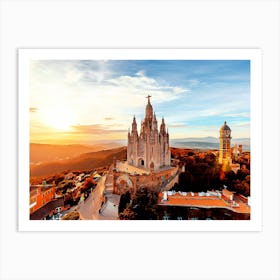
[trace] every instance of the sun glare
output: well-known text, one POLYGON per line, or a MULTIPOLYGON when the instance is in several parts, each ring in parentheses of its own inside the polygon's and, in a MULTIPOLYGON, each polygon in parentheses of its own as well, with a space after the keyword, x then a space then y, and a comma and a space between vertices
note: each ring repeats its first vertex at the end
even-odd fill
POLYGON ((73 129, 71 128, 75 123, 75 118, 73 113, 67 110, 64 110, 60 108, 58 109, 52 109, 44 114, 43 117, 44 123, 48 126, 55 129, 63 131, 70 131, 73 129))

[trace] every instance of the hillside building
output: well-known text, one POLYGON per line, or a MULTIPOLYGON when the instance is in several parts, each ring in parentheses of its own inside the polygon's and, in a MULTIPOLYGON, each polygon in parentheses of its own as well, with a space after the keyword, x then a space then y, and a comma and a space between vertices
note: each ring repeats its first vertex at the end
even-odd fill
POLYGON ((30 214, 31 214, 49 202, 55 198, 55 185, 51 184, 46 184, 43 180, 43 184, 39 185, 34 185, 30 186, 30 206, 29 204, 30 214))
POLYGON ((64 196, 56 197, 55 190, 55 184, 48 184, 44 181, 39 185, 30 185, 30 199, 29 208, 30 216, 30 220, 40 220, 49 218, 61 210, 65 209, 64 204, 64 196))
POLYGON ((236 196, 231 192, 225 189, 221 192, 219 191, 209 191, 200 193, 192 192, 185 192, 165 191, 159 193, 158 208, 157 215, 158 213, 158 219, 167 220, 250 220, 250 200, 245 197, 241 200, 240 194, 236 196), (236 203, 235 198, 238 198, 238 203, 236 203))
POLYGON ((162 119, 159 131, 158 128, 158 124, 157 120, 156 115, 153 111, 153 108, 150 102, 150 95, 147 96, 148 102, 146 106, 145 118, 141 123, 140 136, 138 133, 137 128, 137 124, 135 116, 134 116, 132 124, 132 129, 128 133, 127 156, 127 160, 128 164, 136 167, 143 168, 148 170, 155 171, 160 169, 164 167, 169 167, 170 163, 171 155, 169 147, 169 135, 165 124, 164 117, 162 119))
POLYGON ((231 130, 225 121, 223 126, 220 129, 220 135, 219 140, 220 138, 219 155, 219 164, 222 164, 223 168, 225 168, 230 167, 232 163, 231 152, 231 130))

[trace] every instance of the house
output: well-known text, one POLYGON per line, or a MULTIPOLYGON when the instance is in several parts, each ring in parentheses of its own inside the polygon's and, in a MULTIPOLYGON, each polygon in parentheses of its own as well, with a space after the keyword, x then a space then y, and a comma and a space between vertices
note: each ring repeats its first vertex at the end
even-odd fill
POLYGON ((40 185, 31 185, 30 188, 30 204, 29 208, 30 210, 30 214, 31 214, 49 202, 55 198, 55 185, 51 184, 46 184, 46 182, 42 182, 44 183, 40 185))
POLYGON ((59 197, 61 198, 54 199, 50 201, 43 206, 39 208, 39 209, 31 213, 30 214, 30 220, 42 220, 52 216, 54 214, 64 209, 64 197, 59 197), (58 210, 59 208, 59 211, 58 210))

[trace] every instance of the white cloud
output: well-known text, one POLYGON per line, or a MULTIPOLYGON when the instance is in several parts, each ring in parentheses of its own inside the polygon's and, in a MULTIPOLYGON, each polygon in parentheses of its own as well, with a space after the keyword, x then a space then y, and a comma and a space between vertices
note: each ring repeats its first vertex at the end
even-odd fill
POLYGON ((121 76, 113 79, 109 79, 107 82, 110 84, 112 84, 118 86, 122 86, 128 88, 141 88, 143 89, 145 87, 158 88, 159 86, 155 80, 151 78, 147 77, 143 75, 138 75, 136 76, 121 76))
POLYGON ((200 81, 196 79, 189 79, 191 80, 187 80, 188 85, 191 87, 195 87, 199 85, 200 83, 200 81))
POLYGON ((67 83, 72 83, 70 84, 78 82, 83 75, 80 71, 78 71, 74 68, 70 70, 65 73, 65 77, 64 81, 67 83))
MULTIPOLYGON (((75 120, 71 125, 90 125, 103 123, 108 114, 118 121, 116 129, 126 129, 131 125, 131 121, 133 114, 143 117, 146 103, 146 94, 152 95, 152 105, 154 99, 156 104, 177 99, 183 94, 189 91, 187 88, 167 85, 157 81, 156 79, 146 76, 144 70, 140 70, 134 76, 126 75, 112 77, 113 73, 107 66, 105 62, 100 62, 97 66, 97 70, 90 68, 86 68, 77 62, 65 61, 36 61, 31 64, 30 99, 30 103, 31 107, 40 109, 41 114, 36 118, 44 123, 53 122, 53 117, 49 116, 47 112, 52 112, 54 107, 58 113, 61 108, 61 119, 67 112, 67 118, 75 120)), ((111 122, 107 119, 106 124, 111 122)))
POLYGON ((242 112, 238 113, 234 113, 224 114, 224 116, 233 117, 244 117, 249 118, 250 117, 250 113, 248 112, 242 112))
POLYGON ((137 72, 136 75, 137 76, 145 76, 145 71, 143 70, 141 70, 137 72))
POLYGON ((168 86, 159 84, 155 79, 145 76, 142 72, 136 76, 121 76, 107 81, 109 85, 113 85, 115 87, 110 89, 117 92, 121 95, 125 95, 125 99, 131 100, 131 97, 138 99, 141 98, 143 99, 143 96, 148 93, 158 102, 156 103, 164 102, 176 99, 180 97, 179 94, 185 93, 189 91, 189 89, 184 88, 177 86, 168 86))
MULTIPOLYGON (((168 76, 161 76, 154 78, 148 75, 144 68, 136 69, 133 74, 127 74, 127 69, 121 73, 116 72, 116 66, 104 61, 33 61, 31 65, 30 96, 30 103, 31 111, 36 113, 31 114, 31 124, 38 129, 41 121, 41 126, 51 123, 58 123, 57 118, 61 120, 61 126, 66 124, 78 127, 102 124, 107 126, 108 131, 112 128, 121 132, 130 127, 133 116, 135 113, 139 129, 141 118, 144 117, 147 100, 145 97, 150 93, 152 104, 159 120, 163 115, 170 128, 170 132, 174 131, 174 135, 188 133, 204 133, 207 137, 212 129, 216 134, 217 126, 208 126, 204 129, 201 125, 201 120, 225 118, 231 121, 231 127, 235 128, 233 121, 238 122, 238 118, 251 118, 248 111, 249 97, 246 85, 242 85, 231 87, 217 83, 207 83, 201 78, 197 79, 196 76, 191 76, 180 85, 168 83, 179 80, 175 73, 171 73, 176 79, 162 78, 168 76), (198 126, 193 128, 189 127, 194 123, 198 126)), ((246 133, 247 126, 240 126, 246 133)))

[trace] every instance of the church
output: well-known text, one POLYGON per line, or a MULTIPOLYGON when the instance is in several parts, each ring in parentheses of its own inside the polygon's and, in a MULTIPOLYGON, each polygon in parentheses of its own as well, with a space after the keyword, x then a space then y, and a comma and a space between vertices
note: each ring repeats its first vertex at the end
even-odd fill
POLYGON ((140 168, 146 169, 152 171, 156 171, 161 169, 165 167, 170 167, 171 155, 169 145, 169 134, 165 124, 164 117, 162 119, 159 131, 158 128, 158 124, 155 112, 153 112, 153 108, 150 101, 151 96, 149 94, 147 97, 147 102, 145 114, 145 117, 141 124, 140 134, 138 134, 136 118, 134 116, 131 129, 128 133, 127 156, 127 164, 140 168))

